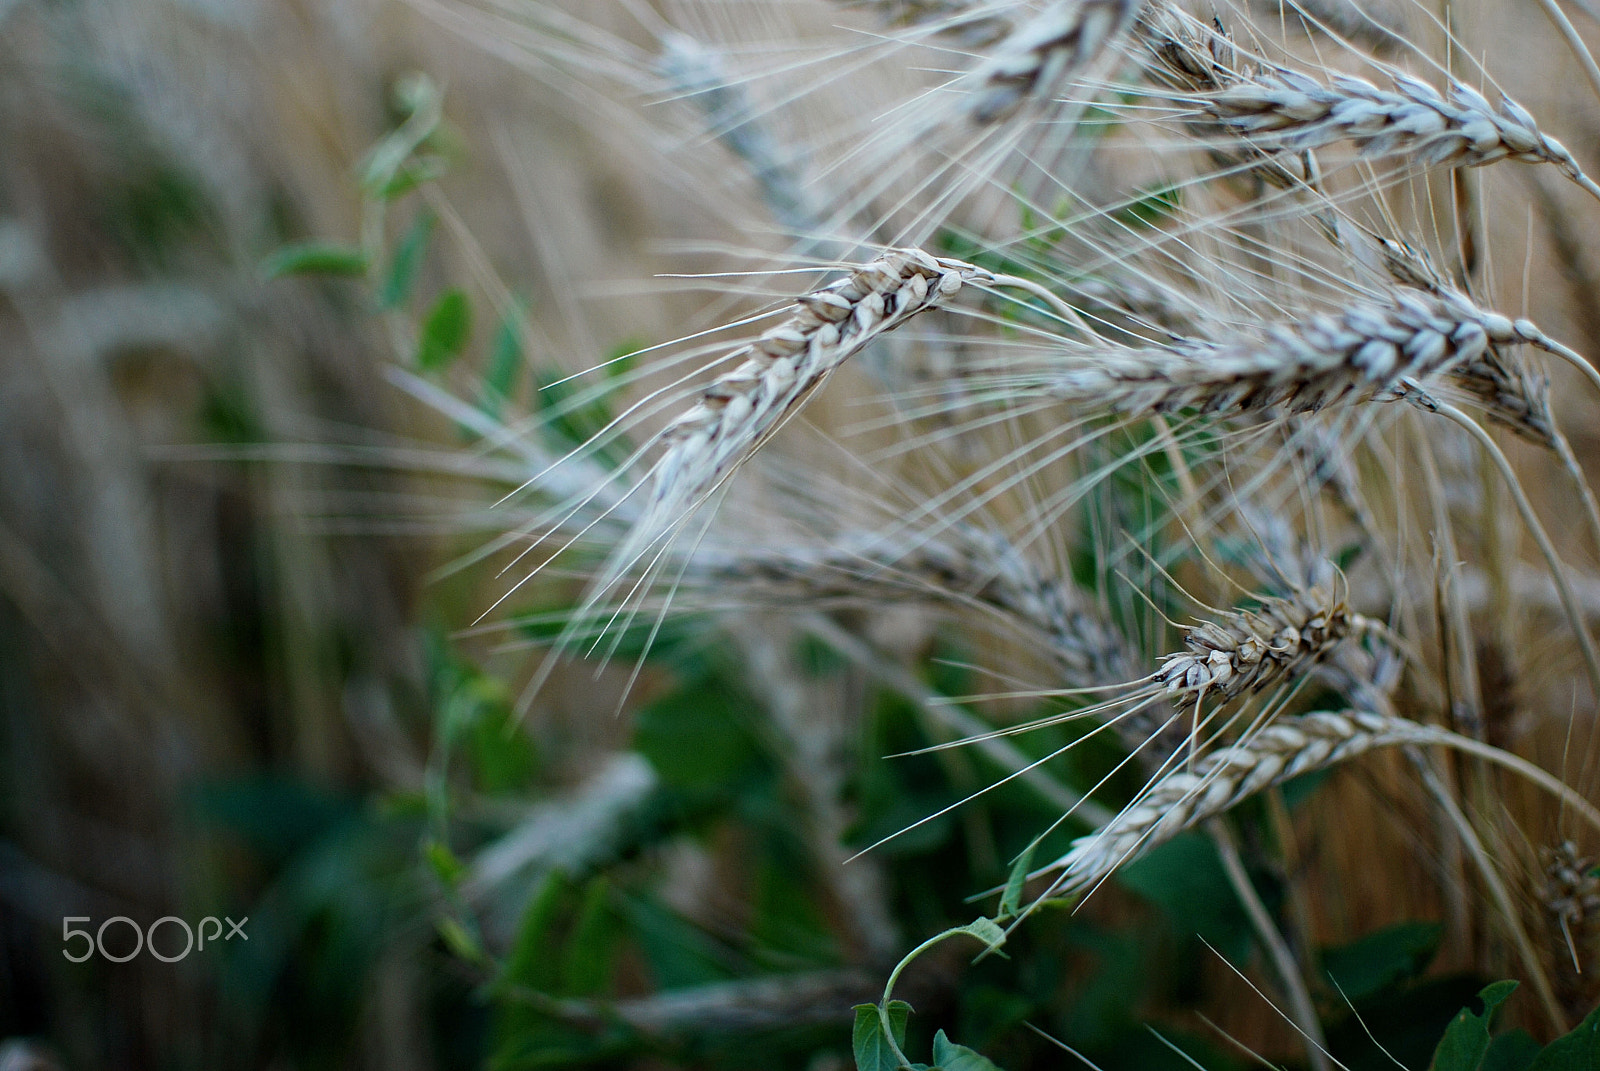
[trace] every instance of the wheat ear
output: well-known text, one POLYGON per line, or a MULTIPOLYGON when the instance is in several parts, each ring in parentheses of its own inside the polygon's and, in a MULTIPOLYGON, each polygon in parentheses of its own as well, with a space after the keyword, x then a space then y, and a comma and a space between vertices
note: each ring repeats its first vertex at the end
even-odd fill
POLYGON ((1072 585, 1037 568, 1022 549, 1000 532, 973 524, 951 524, 933 536, 901 530, 836 538, 821 546, 742 553, 697 552, 693 568, 718 587, 729 582, 773 588, 778 595, 807 601, 879 604, 916 600, 946 603, 957 608, 990 607, 1037 635, 1072 685, 1102 685, 1126 681, 1133 663, 1121 635, 1097 615, 1081 605, 1072 585))
POLYGON ((1151 680, 1171 697, 1197 697, 1211 691, 1225 700, 1262 689, 1279 680, 1299 675, 1349 636, 1372 628, 1372 623, 1320 588, 1312 586, 1285 597, 1267 598, 1256 611, 1231 611, 1186 629, 1185 650, 1167 655, 1151 680))
POLYGON ((1127 861, 1207 819, 1224 813, 1265 788, 1313 771, 1339 764, 1373 749, 1399 745, 1431 745, 1460 749, 1507 767, 1556 794, 1599 829, 1600 811, 1545 771, 1513 754, 1438 727, 1370 712, 1341 711, 1280 718, 1242 742, 1215 750, 1199 759, 1191 769, 1176 770, 1155 781, 1139 799, 1098 832, 1076 839, 1068 852, 1038 873, 1061 871, 1051 895, 1071 894, 1094 886, 1127 861))
POLYGON ((1497 111, 1482 94, 1458 82, 1451 83, 1447 97, 1424 82, 1403 74, 1394 75, 1394 89, 1386 90, 1350 75, 1335 75, 1326 86, 1298 72, 1276 67, 1253 73, 1246 81, 1195 99, 1199 106, 1219 124, 1265 151, 1311 151, 1348 139, 1365 158, 1405 155, 1424 167, 1479 167, 1507 159, 1553 165, 1598 199, 1600 190, 1561 143, 1541 131, 1532 115, 1510 98, 1503 96, 1497 111))
POLYGON ((788 318, 727 358, 745 359, 706 388, 696 404, 673 421, 659 436, 666 448, 654 467, 649 501, 626 563, 708 496, 733 469, 750 457, 785 420, 796 413, 828 376, 876 338, 926 310, 946 302, 968 283, 994 283, 994 275, 972 264, 932 256, 918 249, 896 249, 851 272, 847 277, 799 298, 788 318))
POLYGON ((1353 75, 1335 74, 1326 85, 1302 73, 1270 64, 1235 66, 1235 51, 1225 36, 1165 4, 1146 13, 1138 24, 1141 39, 1154 62, 1147 67, 1152 78, 1201 110, 1215 125, 1240 137, 1258 153, 1310 152, 1348 139, 1365 158, 1405 155, 1424 167, 1479 167, 1507 159, 1553 165, 1592 195, 1600 199, 1600 188, 1583 172, 1572 153, 1558 141, 1542 132, 1532 114, 1505 95, 1497 109, 1479 92, 1452 79, 1447 96, 1418 79, 1397 72, 1388 91, 1353 75))
POLYGON ((1269 327, 1258 337, 1121 348, 1079 360, 1044 384, 1038 392, 1065 402, 1131 413, 1165 412, 1186 409, 1214 412, 1275 409, 1286 412, 1315 411, 1346 398, 1389 400, 1400 396, 1403 385, 1480 358, 1492 343, 1528 342, 1532 326, 1478 308, 1458 294, 1395 289, 1378 299, 1356 302, 1332 314, 1318 314, 1301 321, 1269 327))
POLYGON ((1007 118, 1028 101, 1049 97, 1066 79, 1087 69, 1133 24, 1145 0, 1055 0, 1042 11, 1020 24, 997 46, 992 56, 974 71, 978 85, 970 114, 981 125, 1007 118))

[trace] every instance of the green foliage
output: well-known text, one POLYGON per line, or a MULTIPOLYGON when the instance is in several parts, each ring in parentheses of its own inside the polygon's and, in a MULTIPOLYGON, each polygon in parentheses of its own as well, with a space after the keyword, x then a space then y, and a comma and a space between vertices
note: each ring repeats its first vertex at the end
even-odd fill
POLYGON ((213 210, 199 182, 184 170, 162 161, 139 160, 134 162, 104 208, 108 228, 132 256, 157 271, 164 272, 173 268, 186 248, 194 246, 207 235, 214 222, 213 210))
POLYGON ((936 1034, 933 1045, 935 1065, 909 1062, 904 1054, 906 1027, 911 1009, 909 1003, 891 998, 892 991, 902 972, 922 953, 952 937, 969 936, 983 942, 986 953, 996 951, 1008 937, 995 920, 981 917, 967 925, 950 928, 925 941, 906 955, 889 975, 882 1001, 875 1005, 857 1005, 853 1037, 853 1048, 858 1071, 897 1071, 901 1068, 910 1068, 914 1071, 999 1071, 993 1064, 970 1049, 951 1043, 942 1029, 936 1034))
POLYGON ((1236 963, 1244 961, 1252 947, 1253 933, 1248 916, 1239 903, 1211 839, 1202 833, 1187 833, 1160 845, 1118 871, 1115 881, 1160 907, 1183 932, 1205 939, 1219 954, 1236 963))
POLYGON ((437 219, 431 210, 424 209, 418 213, 405 233, 391 260, 390 267, 379 294, 378 301, 380 309, 389 309, 397 307, 409 298, 437 219))
POLYGON ((337 243, 321 241, 307 241, 283 246, 264 259, 261 265, 261 274, 269 279, 292 275, 364 276, 368 269, 368 258, 362 250, 337 243))
POLYGON ((905 1042, 905 1028, 912 1007, 904 1001, 894 1000, 881 1007, 876 1004, 863 1004, 855 1007, 855 1018, 852 1036, 852 1047, 858 1071, 898 1071, 904 1066, 899 1055, 905 1042))
POLYGON ((1440 924, 1407 922, 1387 927, 1345 946, 1324 951, 1322 955, 1323 970, 1340 993, 1349 1000, 1359 1002, 1420 975, 1437 952, 1444 929, 1440 924))
POLYGON ((1172 218, 1181 206, 1183 186, 1169 183, 1147 188, 1128 204, 1111 213, 1113 219, 1126 226, 1136 229, 1146 229, 1158 226, 1172 218))
POLYGON ((438 371, 447 367, 464 349, 471 333, 471 311, 468 296, 460 289, 451 289, 439 296, 423 321, 416 357, 416 365, 425 371, 438 371))
POLYGON ((1519 1030, 1491 1037, 1490 1028, 1498 1010, 1519 986, 1517 982, 1509 980, 1493 983, 1477 994, 1482 1013, 1464 1007, 1450 1023, 1436 1049, 1429 1067, 1430 1071, 1589 1071, 1600 1066, 1600 1007, 1592 1012, 1573 1030, 1541 1049, 1527 1033, 1519 1030))
POLYGON ((1001 1071, 994 1063, 975 1051, 962 1045, 949 1041, 944 1031, 940 1030, 935 1035, 933 1047, 933 1065, 943 1071, 1001 1071))
POLYGON ((518 303, 508 310, 502 317, 491 345, 488 364, 479 396, 479 409, 493 419, 499 419, 505 402, 513 396, 517 379, 525 360, 521 338, 526 310, 518 303))
MULTIPOLYGON (((602 396, 585 382, 585 377, 573 378, 546 373, 538 376, 534 398, 536 410, 542 418, 542 430, 552 447, 564 453, 592 440, 611 423, 612 415, 602 396)), ((619 442, 594 450, 593 456, 603 464, 613 468, 625 455, 618 452, 626 447, 626 441, 619 442)))
POLYGON ((1526 1071, 1592 1071, 1600 1066, 1600 1007, 1597 1007, 1571 1032, 1547 1046, 1527 1067, 1526 1071))
POLYGON ((1480 1071, 1489 1050, 1490 1039, 1489 1027, 1497 1009, 1519 987, 1516 981, 1500 981, 1484 988, 1478 995, 1484 1009, 1480 1015, 1465 1007, 1452 1021, 1435 1051, 1429 1071, 1480 1071))

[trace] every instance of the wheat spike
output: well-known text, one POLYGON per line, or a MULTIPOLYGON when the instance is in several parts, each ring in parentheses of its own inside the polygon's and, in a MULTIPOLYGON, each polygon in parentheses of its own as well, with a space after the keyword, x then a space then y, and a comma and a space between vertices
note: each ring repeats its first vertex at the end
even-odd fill
MULTIPOLYGON (((1423 81, 1395 72, 1393 89, 1386 90, 1352 75, 1334 74, 1326 85, 1300 72, 1269 64, 1244 65, 1220 28, 1213 31, 1179 10, 1163 5, 1141 16, 1138 35, 1155 62, 1147 68, 1153 79, 1200 108, 1215 125, 1244 139, 1260 154, 1307 153, 1348 139, 1365 158, 1404 155, 1423 167, 1479 167, 1507 159, 1553 165, 1597 198, 1600 192, 1562 143, 1542 132, 1532 114, 1505 95, 1497 109, 1479 92, 1453 79, 1445 96, 1423 81)), ((1283 186, 1297 174, 1291 167, 1274 181, 1283 186)))
POLYGON ((728 582, 773 587, 780 595, 814 601, 878 605, 909 600, 944 602, 961 609, 976 603, 996 609, 1038 635, 1070 683, 1096 685, 1127 681, 1132 664, 1122 637, 1098 615, 1083 607, 1070 584, 1041 570, 1002 533, 972 524, 953 524, 932 537, 899 531, 837 538, 824 545, 741 554, 699 553, 694 566, 708 584, 721 585, 728 582))
POLYGON ((1454 733, 1408 720, 1371 713, 1349 711, 1341 713, 1324 712, 1281 718, 1237 744, 1225 746, 1200 758, 1191 769, 1174 770, 1159 779, 1134 803, 1102 830, 1077 839, 1067 853, 1040 872, 1060 871, 1055 896, 1090 888, 1123 863, 1209 818, 1222 814, 1263 789, 1309 772, 1346 761, 1375 748, 1405 744, 1451 743, 1454 733))
POLYGON ((1325 86, 1309 76, 1280 67, 1255 72, 1246 80, 1198 99, 1199 105, 1219 124, 1267 152, 1305 152, 1348 139, 1365 158, 1403 155, 1424 167, 1479 167, 1506 159, 1553 165, 1597 198, 1600 192, 1562 143, 1541 132, 1534 117, 1509 97, 1503 97, 1497 111, 1481 93, 1453 81, 1447 97, 1420 80, 1396 73, 1391 91, 1351 75, 1335 74, 1325 86))
POLYGON ((1067 79, 1085 70, 1119 37, 1131 27, 1145 0, 1057 0, 1019 26, 996 47, 993 56, 974 71, 978 84, 970 115, 980 124, 994 123, 1011 115, 1027 101, 1045 98, 1067 79))
POLYGON ((1179 698, 1211 693, 1230 699, 1303 672, 1350 635, 1370 627, 1370 622, 1319 587, 1310 587, 1283 597, 1267 598, 1257 610, 1230 612, 1186 629, 1185 651, 1168 654, 1152 678, 1170 697, 1179 698))
POLYGON ((1390 400, 1403 396, 1405 385, 1482 358, 1492 343, 1528 342, 1543 338, 1532 325, 1479 309, 1458 294, 1396 289, 1380 300, 1361 300, 1331 314, 1318 314, 1298 322, 1270 326, 1255 337, 1124 348, 1071 357, 1067 367, 1033 391, 1065 402, 1129 413, 1165 412, 1186 409, 1217 413, 1269 409, 1292 413, 1315 411, 1342 400, 1390 400))
POLYGON ((745 356, 740 364, 707 387, 696 404, 673 421, 659 437, 667 447, 655 465, 649 503, 636 535, 641 550, 706 497, 731 471, 753 454, 784 420, 798 411, 827 377, 871 341, 923 311, 946 302, 966 284, 994 282, 992 274, 966 262, 934 257, 918 249, 896 249, 851 272, 847 277, 799 298, 790 317, 729 357, 745 356))

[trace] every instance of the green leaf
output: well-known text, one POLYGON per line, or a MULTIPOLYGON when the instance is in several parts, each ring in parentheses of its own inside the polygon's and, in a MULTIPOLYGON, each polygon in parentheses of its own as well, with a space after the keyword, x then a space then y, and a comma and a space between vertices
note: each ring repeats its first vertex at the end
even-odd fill
MULTIPOLYGON (((543 429, 552 445, 564 451, 574 446, 588 442, 604 430, 611 422, 611 414, 603 398, 592 396, 584 398, 592 390, 578 379, 546 373, 538 377, 535 387, 534 404, 544 418, 543 429)), ((598 451, 594 456, 603 465, 613 467, 621 457, 598 451)))
POLYGON ((990 949, 994 949, 1004 944, 1007 938, 1005 932, 996 922, 986 917, 980 917, 967 926, 956 928, 950 932, 959 932, 968 934, 981 941, 990 949))
POLYGON ((467 867, 460 861, 446 844, 439 840, 429 839, 424 850, 427 861, 442 883, 451 888, 457 887, 467 871, 467 867))
POLYGON ((1323 971, 1350 1001, 1359 1001, 1375 995, 1396 984, 1421 975, 1436 954, 1444 928, 1434 923, 1404 922, 1383 928, 1348 945, 1323 951, 1322 959, 1323 971))
POLYGON ((272 279, 290 275, 320 275, 361 276, 368 270, 368 259, 360 249, 342 244, 319 241, 310 241, 283 246, 261 261, 260 271, 265 278, 272 279))
POLYGON ((1595 1008, 1573 1031, 1551 1043, 1528 1067, 1526 1071, 1593 1071, 1600 1066, 1600 1008, 1595 1008))
MULTIPOLYGON (((900 1071, 901 1063, 883 1030, 883 1018, 880 1014, 878 1005, 869 1003, 855 1006, 855 1021, 852 1036, 852 1045, 858 1071, 900 1071)), ((903 1001, 893 1000, 885 1007, 895 1046, 903 1046, 910 1005, 903 1001)))
POLYGON ((974 1050, 950 1041, 942 1029, 935 1034, 932 1053, 934 1065, 942 1071, 1001 1071, 994 1063, 974 1050))
POLYGON ((649 761, 668 787, 719 795, 730 794, 761 766, 760 743, 750 727, 751 699, 716 673, 697 681, 692 681, 646 705, 635 718, 634 748, 649 761))
POLYGON ((1019 914, 1022 895, 1028 874, 1031 870, 1037 842, 1033 842, 1018 858, 1011 869, 1002 897, 998 913, 1000 918, 1011 918, 1019 914))
MULTIPOLYGON (((1518 1029, 1498 1036, 1493 1039, 1481 1066, 1483 1071, 1530 1071, 1530 1066, 1540 1053, 1540 1047, 1536 1040, 1525 1031, 1518 1029)), ((1584 1067, 1600 1066, 1586 1063, 1584 1067)))
POLYGON ((417 214, 398 246, 379 297, 379 308, 390 309, 401 304, 409 297, 425 253, 436 219, 431 211, 425 209, 417 214))
POLYGON ((596 877, 587 885, 564 955, 561 970, 561 991, 563 995, 578 997, 591 996, 605 992, 610 982, 618 927, 610 901, 610 886, 604 877, 596 877))
POLYGON ((524 913, 514 942, 500 979, 501 983, 520 985, 546 992, 553 992, 557 986, 557 959, 552 953, 555 942, 554 931, 569 889, 569 882, 557 871, 547 877, 541 889, 531 899, 524 913))
POLYGON ((739 958, 714 938, 652 897, 635 895, 622 897, 620 907, 626 918, 628 933, 647 964, 650 976, 660 991, 728 981, 737 975, 739 958))
POLYGON ((480 394, 479 409, 491 418, 499 420, 504 402, 512 396, 517 377, 524 362, 521 338, 524 309, 519 305, 513 305, 502 318, 491 346, 487 370, 480 394))
POLYGON ((395 181, 401 169, 438 126, 442 116, 442 97, 435 83, 424 74, 412 74, 400 80, 395 87, 395 102, 407 116, 404 122, 376 145, 363 165, 361 183, 367 193, 379 197, 395 181))
POLYGON ((394 200, 425 183, 442 177, 449 172, 450 163, 445 157, 438 155, 430 155, 407 161, 384 183, 376 189, 376 196, 384 200, 394 200))
POLYGON ((620 343, 608 352, 602 366, 606 377, 615 379, 623 376, 634 368, 636 355, 647 347, 647 343, 637 338, 629 338, 620 343))
POLYGON ((1132 228, 1141 229, 1154 227, 1174 215, 1181 203, 1182 187, 1175 185, 1168 184, 1144 189, 1140 197, 1129 204, 1111 212, 1112 218, 1132 228))
POLYGON ((451 952, 460 958, 476 964, 485 965, 489 963, 489 958, 477 940, 456 918, 446 916, 438 920, 436 924, 438 932, 451 952))
POLYGON ((417 353, 417 365, 425 371, 442 370, 462 352, 470 335, 471 323, 469 300, 460 289, 452 289, 443 294, 435 303, 424 323, 417 353))
POLYGON ((1198 933, 1230 961, 1240 962, 1248 955, 1255 933, 1229 881, 1212 841, 1202 834, 1188 833, 1160 845, 1118 870, 1116 881, 1159 906, 1182 938, 1198 933))
POLYGON ((1481 1016, 1473 1013, 1470 1008, 1463 1008, 1452 1021, 1435 1051, 1429 1071, 1481 1071, 1490 1046, 1489 1026, 1496 1010, 1515 990, 1519 983, 1508 980, 1494 983, 1484 988, 1478 995, 1484 1010, 1481 1016))

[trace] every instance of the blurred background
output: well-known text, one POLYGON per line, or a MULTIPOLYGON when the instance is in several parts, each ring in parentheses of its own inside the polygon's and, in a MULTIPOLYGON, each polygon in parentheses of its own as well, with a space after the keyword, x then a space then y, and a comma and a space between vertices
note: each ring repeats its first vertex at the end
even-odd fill
MULTIPOLYGON (((471 412, 538 411, 537 384, 717 321, 699 294, 639 280, 684 268, 684 244, 734 234, 741 249, 780 248, 782 190, 744 165, 666 66, 651 5, 354 0, 0 0, 0 1040, 0 1068, 849 1067, 850 1005, 877 998, 886 968, 918 940, 979 913, 965 897, 1004 882, 1010 858, 1061 811, 1049 787, 1016 782, 845 867, 857 850, 996 779, 998 768, 962 751, 885 765, 876 758, 947 738, 905 697, 970 693, 960 644, 915 614, 871 623, 868 651, 756 615, 732 639, 694 619, 660 636, 631 689, 629 668, 559 670, 524 718, 513 711, 538 658, 500 633, 463 633, 499 591, 490 568, 451 568, 505 522, 487 510, 508 483, 467 416, 444 416, 396 366, 429 369, 464 355, 471 412), (69 962, 62 920, 247 918, 244 934, 167 963, 151 955, 69 962), (449 174, 385 172, 387 214, 374 224, 372 153, 443 101, 403 164, 449 174)), ((1036 1022, 1112 1069, 1188 1066, 1161 1038, 1219 1070, 1247 1062, 1192 1014, 1202 1008, 1247 1043, 1291 1062, 1304 1058, 1280 1019, 1199 939, 1245 963, 1251 931, 1207 842, 1182 839, 1121 879, 1132 895, 1038 920, 1025 949, 972 967, 962 947, 925 956, 902 986, 927 1034, 940 1025, 1010 1069, 1059 1065, 1059 1054, 1022 1024, 1036 1022)), ((1408 1066, 1424 1064, 1444 1023, 1485 981, 1466 954, 1428 973, 1440 936, 1432 891, 1388 891, 1362 904, 1361 930, 1390 929, 1377 945, 1339 950, 1353 1006, 1408 1066)), ((825 30, 843 16, 826 4, 766 5, 751 39, 825 30)), ((1062 782, 1092 785, 1120 756, 1112 743, 1075 750, 1062 782)), ((1353 1068, 1385 1065, 1337 1006, 1332 1041, 1353 1068)), ((551 447, 582 439, 606 414, 544 428, 551 447)), ((532 602, 569 607, 577 590, 555 578, 532 602)), ((548 621, 527 618, 515 638, 548 638, 548 621)), ((103 942, 120 956, 132 934, 112 927, 103 942)), ((1029 757, 1061 745, 1060 736, 1025 741, 1029 757)), ((1349 807, 1380 805, 1342 785, 1349 807)))

